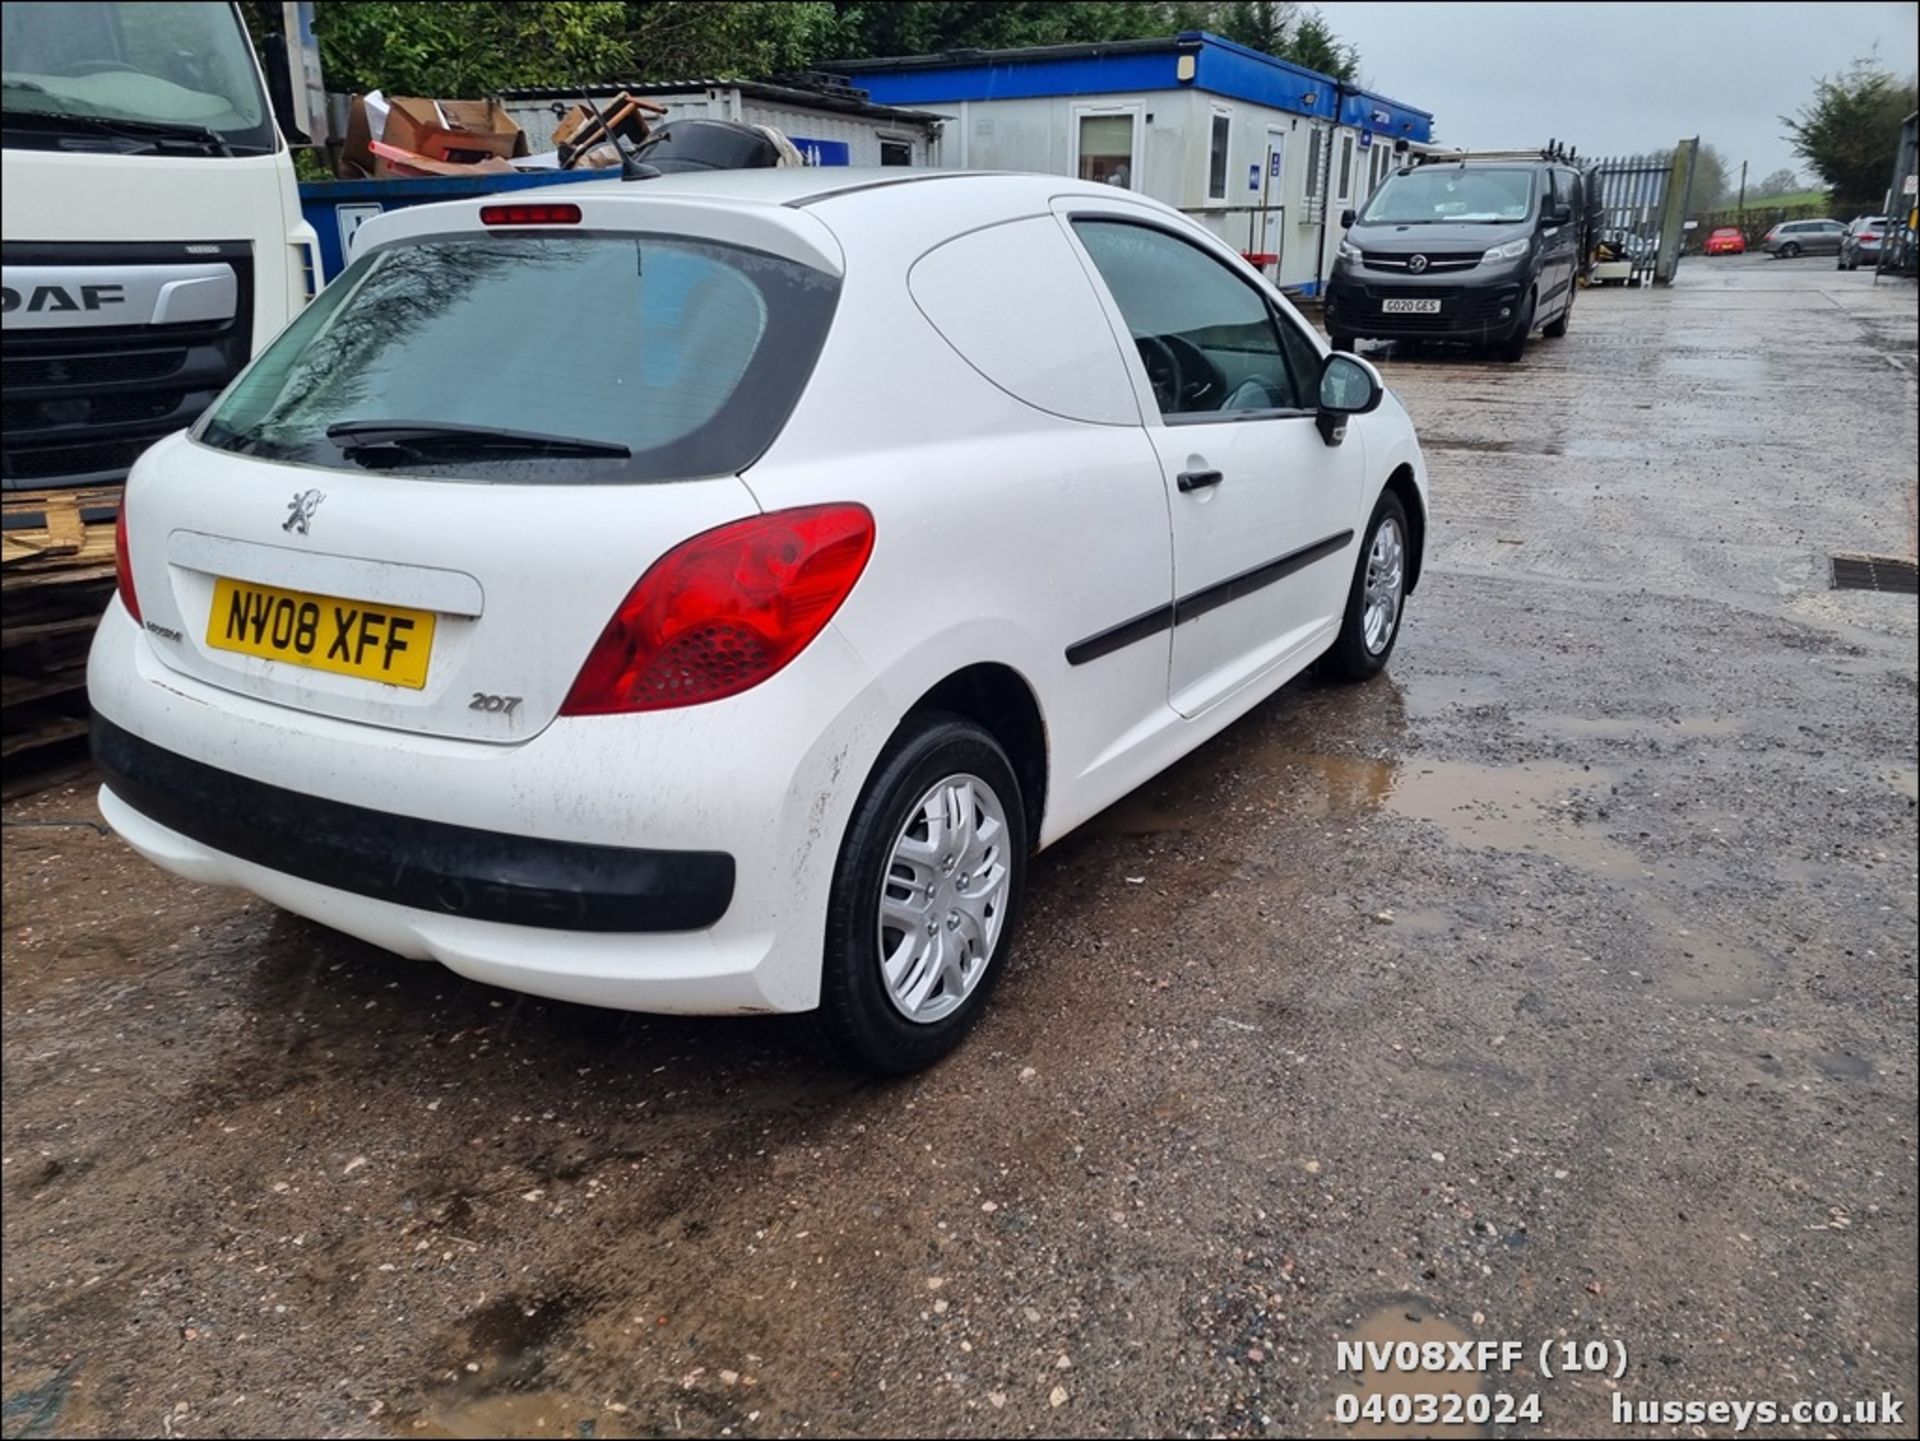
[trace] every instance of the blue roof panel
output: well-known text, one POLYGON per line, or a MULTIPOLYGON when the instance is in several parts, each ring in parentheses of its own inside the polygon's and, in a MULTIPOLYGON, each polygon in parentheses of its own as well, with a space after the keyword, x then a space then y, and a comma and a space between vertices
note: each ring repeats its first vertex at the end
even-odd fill
POLYGON ((1191 89, 1296 113, 1333 120, 1337 103, 1339 123, 1420 142, 1431 140, 1432 113, 1366 91, 1344 86, 1324 74, 1206 32, 1188 31, 1160 42, 1123 42, 1114 46, 1048 47, 937 57, 912 57, 891 70, 886 61, 850 63, 844 68, 878 105, 912 105, 1191 89), (1195 74, 1191 82, 1179 81, 1176 68, 1182 54, 1194 56, 1195 74))

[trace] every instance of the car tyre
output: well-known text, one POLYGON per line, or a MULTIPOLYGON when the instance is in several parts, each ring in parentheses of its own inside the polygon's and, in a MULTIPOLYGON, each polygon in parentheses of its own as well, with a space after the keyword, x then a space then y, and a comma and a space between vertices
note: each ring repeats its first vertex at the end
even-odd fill
MULTIPOLYGON (((969 721, 943 712, 911 716, 885 749, 859 797, 842 844, 829 896, 819 1009, 800 1021, 807 1038, 845 1063, 886 1074, 909 1074, 938 1060, 958 1044, 979 1016, 1007 963, 1022 900, 1029 840, 1019 780, 1005 751, 991 735, 969 721), (928 967, 938 968, 947 951, 929 947, 923 963, 910 943, 919 933, 889 928, 882 913, 890 895, 918 901, 918 882, 964 882, 977 873, 959 870, 962 865, 996 866, 1003 881, 984 882, 973 889, 1000 888, 981 969, 960 987, 953 972, 941 975, 914 1018, 895 997, 928 967), (962 855, 938 856, 939 833, 931 830, 926 808, 945 786, 951 802, 963 781, 974 810, 962 855), (887 936, 911 953, 891 983, 883 948, 887 936), (921 876, 908 848, 931 843, 937 853, 921 876), (952 985, 951 1007, 939 1009, 952 985)), ((930 920, 943 947, 964 932, 962 970, 977 958, 980 923, 953 911, 930 920)))
POLYGON ((1335 352, 1351 353, 1355 351, 1356 339, 1354 335, 1342 333, 1335 333, 1330 336, 1330 348, 1335 352))
POLYGON ((1534 323, 1537 306, 1537 293, 1529 296, 1523 317, 1512 333, 1499 346, 1496 353, 1499 359, 1508 363, 1516 363, 1523 358, 1534 323))
POLYGON ((1554 339, 1564 338, 1568 332, 1574 302, 1575 292, 1570 286, 1565 307, 1557 318, 1543 327, 1541 332, 1543 337, 1554 339))
POLYGON ((1377 502, 1364 534, 1340 630, 1322 662, 1323 670, 1337 679, 1364 682, 1385 670, 1397 641, 1404 613, 1407 567, 1410 557, 1409 530, 1404 505, 1393 491, 1385 490, 1377 502))
POLYGON ((1800 248, 1798 244, 1793 242, 1788 242, 1780 247, 1778 252, 1779 258, 1790 259, 1797 258, 1800 253, 1800 248))

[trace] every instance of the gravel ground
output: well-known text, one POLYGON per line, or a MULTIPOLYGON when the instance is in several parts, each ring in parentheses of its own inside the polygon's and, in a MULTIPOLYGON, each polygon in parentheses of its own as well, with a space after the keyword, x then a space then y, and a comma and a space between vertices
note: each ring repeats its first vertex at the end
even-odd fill
POLYGON ((1672 291, 1584 293, 1569 335, 1506 367, 1469 355, 1376 356, 1420 423, 1434 475, 1435 545, 1390 677, 1356 689, 1303 680, 1035 863, 1024 937, 987 1021, 950 1062, 906 1082, 863 1082, 798 1054, 778 1023, 665 1021, 525 999, 377 952, 239 897, 166 878, 93 829, 89 783, 8 805, 4 871, 4 1419, 5 1435, 1343 1434, 1333 1407, 1354 1386, 1538 1395, 1541 1413, 1495 1435, 1615 1435, 1609 1400, 1904 1399, 1911 1436, 1916 1395, 1916 613, 1912 597, 1829 591, 1829 553, 1914 554, 1915 291, 1809 262, 1690 261, 1672 291), (1505 1376, 1356 1377, 1335 1371, 1337 1340, 1520 1340, 1530 1359, 1505 1376), (1625 1342, 1624 1375, 1539 1374, 1533 1349, 1546 1340, 1625 1342))

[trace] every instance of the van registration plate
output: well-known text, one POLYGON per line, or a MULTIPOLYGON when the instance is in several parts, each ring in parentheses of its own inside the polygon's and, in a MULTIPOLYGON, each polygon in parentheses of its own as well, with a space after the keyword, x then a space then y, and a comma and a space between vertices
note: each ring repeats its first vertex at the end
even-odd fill
POLYGON ((435 621, 433 613, 381 604, 376 605, 222 578, 217 578, 205 642, 212 648, 414 689, 425 687, 435 621))
POLYGON ((1382 303, 1382 312, 1389 314, 1436 314, 1441 311, 1442 303, 1439 299, 1385 299, 1382 303))

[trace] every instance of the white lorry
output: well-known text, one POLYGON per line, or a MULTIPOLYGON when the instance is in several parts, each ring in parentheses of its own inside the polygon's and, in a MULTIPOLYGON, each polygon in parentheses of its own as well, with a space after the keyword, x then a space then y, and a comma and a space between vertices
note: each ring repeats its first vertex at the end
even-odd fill
MULTIPOLYGON (((6 199, 0 218, 0 343, 6 402, 0 436, 0 485, 5 495, 6 754, 78 731, 84 724, 80 673, 62 662, 97 607, 90 583, 110 567, 119 483, 147 444, 192 422, 245 362, 297 312, 319 284, 315 236, 302 216, 291 158, 238 7, 223 3, 61 3, 39 0, 0 7, 0 183, 6 199)), ((304 75, 275 90, 292 97, 304 75)))

